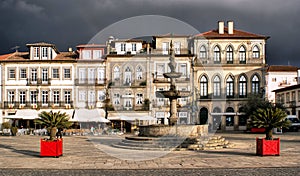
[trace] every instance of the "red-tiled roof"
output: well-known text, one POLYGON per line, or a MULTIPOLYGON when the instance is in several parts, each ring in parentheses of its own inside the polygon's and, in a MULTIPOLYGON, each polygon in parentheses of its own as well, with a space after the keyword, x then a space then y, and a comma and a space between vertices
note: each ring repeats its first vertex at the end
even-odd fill
POLYGON ((298 67, 287 65, 270 65, 272 66, 268 66, 267 71, 268 72, 297 72, 298 68, 298 67))
POLYGON ((5 60, 14 54, 15 53, 8 53, 10 54, 0 55, 0 60, 5 60))
POLYGON ((262 39, 266 39, 270 38, 268 36, 260 35, 244 31, 235 29, 233 30, 233 34, 228 34, 228 27, 224 27, 224 34, 219 34, 218 28, 210 31, 195 35, 195 37, 212 38, 253 38, 262 39))

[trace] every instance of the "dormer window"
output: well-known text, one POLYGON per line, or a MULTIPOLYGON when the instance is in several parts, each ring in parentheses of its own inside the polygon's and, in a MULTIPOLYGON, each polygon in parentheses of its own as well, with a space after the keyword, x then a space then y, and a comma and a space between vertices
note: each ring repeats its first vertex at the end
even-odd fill
POLYGON ((48 57, 48 48, 46 47, 42 47, 42 59, 47 59, 48 57))
POLYGON ((89 50, 83 50, 82 53, 82 59, 91 59, 91 51, 89 50))
POLYGON ((102 57, 102 50, 93 50, 93 59, 101 59, 102 57))
POLYGON ((35 59, 39 58, 39 47, 34 47, 33 50, 34 54, 33 52, 33 56, 35 59))

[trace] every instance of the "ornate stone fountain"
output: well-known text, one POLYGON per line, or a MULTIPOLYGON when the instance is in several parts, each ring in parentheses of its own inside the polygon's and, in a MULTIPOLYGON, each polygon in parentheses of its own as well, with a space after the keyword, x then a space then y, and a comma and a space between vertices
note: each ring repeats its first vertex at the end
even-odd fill
POLYGON ((181 77, 182 73, 178 72, 176 72, 176 68, 177 64, 175 61, 175 54, 172 47, 172 42, 171 40, 170 49, 170 56, 168 65, 171 71, 167 73, 164 73, 163 76, 170 79, 170 89, 166 91, 156 91, 156 96, 159 97, 164 98, 168 98, 170 102, 170 110, 169 125, 171 126, 176 125, 178 119, 177 114, 177 99, 180 98, 184 98, 190 96, 190 91, 182 91, 176 90, 175 79, 181 77))

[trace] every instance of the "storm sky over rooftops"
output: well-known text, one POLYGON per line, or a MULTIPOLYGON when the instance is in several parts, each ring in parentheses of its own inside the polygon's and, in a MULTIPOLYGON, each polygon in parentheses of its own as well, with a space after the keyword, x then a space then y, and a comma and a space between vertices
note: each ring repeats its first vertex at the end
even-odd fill
MULTIPOLYGON (((26 44, 44 41, 55 44, 60 51, 67 51, 70 46, 75 49, 76 45, 87 43, 100 31, 112 24, 130 17, 145 15, 160 15, 170 17, 181 21, 190 25, 200 32, 205 32, 217 28, 217 21, 224 21, 233 20, 235 28, 257 34, 265 35, 271 37, 267 42, 267 64, 293 65, 300 68, 300 45, 297 44, 300 39, 300 20, 297 18, 300 13, 300 0, 288 0, 284 1, 280 0, 213 0, 0 0, 0 54, 13 52, 13 47, 20 46, 20 51, 27 51, 26 44)), ((121 37, 117 34, 110 34, 116 37, 121 37)), ((183 32, 184 35, 188 30, 183 32)))

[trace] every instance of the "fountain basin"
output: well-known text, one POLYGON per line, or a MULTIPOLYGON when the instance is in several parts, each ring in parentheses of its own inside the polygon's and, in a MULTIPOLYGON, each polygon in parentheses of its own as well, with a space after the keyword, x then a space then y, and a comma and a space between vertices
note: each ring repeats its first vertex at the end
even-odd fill
POLYGON ((149 126, 139 126, 139 136, 148 137, 153 137, 172 136, 191 137, 193 137, 201 135, 207 135, 208 133, 208 125, 177 125, 173 126, 161 125, 151 125, 149 126))
POLYGON ((190 91, 183 91, 173 90, 169 90, 167 91, 156 91, 156 97, 161 98, 172 98, 170 99, 182 98, 190 96, 191 92, 190 94, 190 91))
POLYGON ((177 78, 181 77, 182 73, 178 72, 171 72, 167 73, 163 73, 163 76, 166 78, 177 78))

